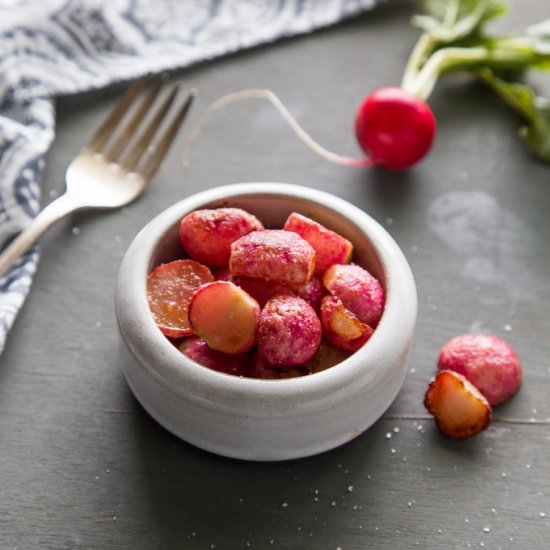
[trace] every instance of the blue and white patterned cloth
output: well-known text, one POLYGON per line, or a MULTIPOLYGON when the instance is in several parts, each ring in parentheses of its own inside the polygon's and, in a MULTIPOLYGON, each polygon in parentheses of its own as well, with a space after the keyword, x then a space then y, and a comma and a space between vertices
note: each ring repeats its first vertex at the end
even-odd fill
MULTIPOLYGON (((19 232, 28 225, 39 209, 44 157, 54 137, 55 129, 53 97, 107 86, 114 82, 133 78, 146 73, 184 67, 196 62, 329 25, 373 7, 377 0, 0 0, 0 251, 19 232)), ((4 347, 6 337, 29 291, 38 261, 38 250, 35 245, 0 281, 0 354, 4 347)))

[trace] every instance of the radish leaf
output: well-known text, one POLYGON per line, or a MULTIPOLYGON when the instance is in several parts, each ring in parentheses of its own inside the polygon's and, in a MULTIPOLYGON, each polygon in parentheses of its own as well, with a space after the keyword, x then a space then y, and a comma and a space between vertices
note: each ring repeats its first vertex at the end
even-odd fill
POLYGON ((526 35, 532 39, 534 49, 538 54, 545 55, 550 55, 550 19, 541 22, 528 28, 526 31, 526 35))
POLYGON ((550 162, 550 102, 544 98, 537 96, 534 90, 526 84, 515 82, 510 82, 496 75, 490 69, 484 69, 477 72, 480 79, 494 90, 513 108, 523 117, 525 123, 520 129, 519 133, 529 150, 538 157, 546 162, 550 162))
POLYGON ((413 24, 431 35, 435 40, 445 44, 464 39, 477 33, 485 22, 501 15, 507 11, 506 5, 499 0, 425 0, 420 3, 425 14, 415 16, 412 20, 413 24))

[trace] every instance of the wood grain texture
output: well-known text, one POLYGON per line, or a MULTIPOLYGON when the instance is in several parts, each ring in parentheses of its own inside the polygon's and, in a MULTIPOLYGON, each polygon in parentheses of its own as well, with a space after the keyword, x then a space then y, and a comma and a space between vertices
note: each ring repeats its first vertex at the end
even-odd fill
MULTIPOLYGON (((517 120, 490 93, 459 75, 439 84, 430 102, 439 120, 438 142, 427 160, 407 173, 349 169, 322 161, 297 142, 271 106, 258 100, 226 108, 207 125, 182 166, 183 133, 147 194, 119 212, 82 213, 54 228, 42 241, 43 254, 33 289, 0 357, 0 548, 295 549, 518 548, 547 549, 550 536, 550 409, 550 247, 550 169, 527 156, 516 134, 517 120), (419 319, 409 372, 402 392, 381 421, 352 443, 320 456, 294 462, 259 464, 227 460, 195 449, 160 428, 135 402, 118 367, 113 292, 118 266, 128 243, 149 218, 176 201, 199 190, 240 181, 287 181, 333 192, 364 209, 385 225, 409 258, 419 289, 419 319), (526 379, 517 397, 495 411, 495 421, 487 432, 469 441, 453 442, 439 434, 421 404, 440 346, 453 335, 470 331, 494 332, 513 344, 523 361, 526 379)), ((185 86, 200 90, 190 121, 196 121, 202 109, 223 94, 247 87, 272 89, 313 136, 328 148, 350 155, 358 153, 350 127, 359 100, 375 87, 398 83, 417 32, 408 25, 413 5, 395 0, 368 14, 326 30, 197 66, 174 75, 185 86)), ((122 93, 118 86, 102 92, 59 99, 57 139, 48 158, 44 198, 62 189, 65 166, 122 93)), ((515 2, 506 24, 519 29, 548 15, 544 1, 515 2)))

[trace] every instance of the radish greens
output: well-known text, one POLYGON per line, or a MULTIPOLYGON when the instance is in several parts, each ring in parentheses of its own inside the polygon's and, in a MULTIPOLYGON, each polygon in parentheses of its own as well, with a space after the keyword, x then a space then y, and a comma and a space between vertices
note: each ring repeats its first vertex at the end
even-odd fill
POLYGON ((528 28, 523 34, 505 35, 490 34, 485 24, 507 12, 507 6, 502 0, 422 0, 420 4, 423 12, 413 18, 412 23, 423 31, 409 59, 402 82, 402 87, 424 99, 429 97, 440 76, 452 72, 467 71, 493 90, 520 115, 524 122, 520 130, 520 135, 530 151, 544 161, 550 162, 550 102, 537 94, 532 86, 520 79, 529 69, 550 71, 550 19, 528 28))

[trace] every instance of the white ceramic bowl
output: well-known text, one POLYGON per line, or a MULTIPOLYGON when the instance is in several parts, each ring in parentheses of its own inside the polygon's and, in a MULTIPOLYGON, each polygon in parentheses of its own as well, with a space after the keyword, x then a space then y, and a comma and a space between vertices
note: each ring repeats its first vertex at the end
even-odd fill
POLYGON ((334 448, 358 436, 376 421, 392 403, 404 381, 408 356, 416 320, 417 300, 413 276, 404 255, 385 229, 360 209, 341 199, 318 190, 294 185, 273 183, 251 183, 224 186, 199 193, 183 200, 158 215, 138 234, 126 253, 120 269, 116 291, 116 311, 121 337, 122 367, 131 390, 142 405, 160 424, 179 437, 196 446, 221 455, 242 459, 266 461, 305 457, 334 448), (338 365, 318 373, 298 378, 271 380, 242 378, 210 370, 187 358, 162 335, 152 320, 146 300, 146 277, 155 265, 177 258, 181 251, 178 239, 179 220, 194 209, 236 205, 254 214, 268 227, 281 228, 289 213, 297 211, 316 220, 346 237, 354 243, 354 261, 365 267, 379 279, 386 291, 386 306, 381 320, 372 337, 360 350, 338 365))

